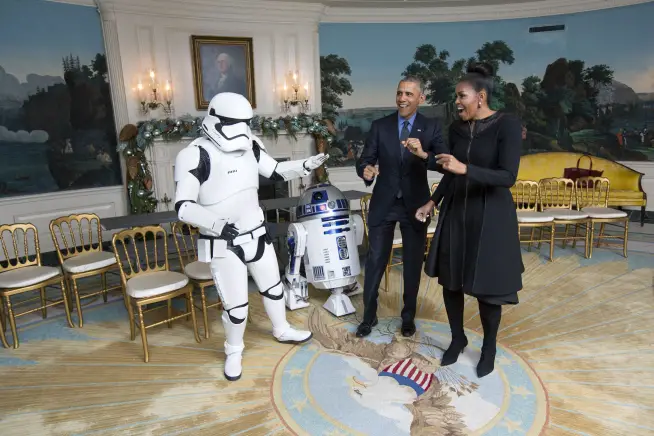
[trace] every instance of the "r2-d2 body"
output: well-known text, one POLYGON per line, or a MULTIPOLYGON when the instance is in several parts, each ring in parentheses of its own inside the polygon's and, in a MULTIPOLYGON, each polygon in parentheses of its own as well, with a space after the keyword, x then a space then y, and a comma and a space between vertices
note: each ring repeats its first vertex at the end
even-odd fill
POLYGON ((321 184, 311 187, 305 191, 296 207, 296 222, 290 224, 287 236, 289 255, 289 262, 285 272, 286 306, 292 310, 308 307, 308 283, 312 284, 315 288, 329 290, 333 292, 323 307, 336 316, 341 316, 356 312, 348 296, 361 292, 361 287, 357 280, 360 270, 358 247, 363 241, 364 232, 363 219, 358 215, 350 213, 349 202, 342 192, 331 184, 321 184), (304 263, 306 278, 300 274, 301 261, 304 263))

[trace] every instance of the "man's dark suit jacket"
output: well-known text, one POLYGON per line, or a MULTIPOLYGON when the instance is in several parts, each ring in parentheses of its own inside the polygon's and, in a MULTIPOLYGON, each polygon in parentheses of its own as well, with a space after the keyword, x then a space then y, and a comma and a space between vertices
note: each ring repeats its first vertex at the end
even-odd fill
MULTIPOLYGON (((416 226, 426 225, 415 219, 415 211, 430 200, 430 190, 427 177, 427 170, 442 170, 436 163, 435 155, 449 152, 443 141, 440 122, 417 113, 409 137, 420 139, 423 150, 428 153, 428 158, 424 160, 416 156, 399 144, 398 113, 394 113, 373 122, 361 155, 356 164, 356 172, 363 179, 363 169, 368 165, 379 165, 379 175, 373 190, 368 217, 368 225, 372 226, 379 225, 387 215, 394 202, 399 188, 402 190, 404 203, 408 210, 412 223, 416 226)), ((364 179, 366 186, 373 184, 364 179)))

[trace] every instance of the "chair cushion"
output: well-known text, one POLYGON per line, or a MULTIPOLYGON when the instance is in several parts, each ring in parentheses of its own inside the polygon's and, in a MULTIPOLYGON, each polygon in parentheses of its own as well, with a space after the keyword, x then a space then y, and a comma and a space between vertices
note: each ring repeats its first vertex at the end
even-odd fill
POLYGON ((543 212, 529 211, 517 211, 517 218, 519 223, 544 223, 551 222, 555 219, 551 214, 541 213, 543 212))
POLYGON ((551 209, 546 209, 545 212, 549 215, 553 216, 555 220, 574 220, 588 218, 588 214, 584 212, 575 210, 563 209, 559 209, 553 208, 551 209))
POLYGON ((184 271, 186 275, 193 279, 198 280, 213 280, 210 263, 195 261, 185 266, 184 271))
POLYGON ((100 251, 94 252, 83 253, 65 260, 62 265, 64 270, 70 273, 82 273, 105 267, 111 265, 116 264, 116 259, 114 254, 110 252, 100 251))
POLYGON ((180 289, 189 283, 189 278, 185 275, 181 273, 172 271, 159 271, 157 272, 146 273, 133 277, 127 281, 126 291, 129 296, 136 298, 145 298, 160 295, 180 289))
POLYGON ((437 224, 438 223, 433 223, 428 227, 427 232, 427 234, 434 234, 436 230, 437 224))
POLYGON ((57 267, 43 266, 28 266, 0 273, 0 288, 5 289, 12 289, 25 287, 39 283, 57 276, 61 274, 61 270, 57 267))
POLYGON ((582 208, 582 212, 587 213, 589 217, 594 218, 603 218, 607 219, 616 218, 623 218, 627 217, 627 213, 616 209, 603 207, 589 207, 585 208, 582 208))

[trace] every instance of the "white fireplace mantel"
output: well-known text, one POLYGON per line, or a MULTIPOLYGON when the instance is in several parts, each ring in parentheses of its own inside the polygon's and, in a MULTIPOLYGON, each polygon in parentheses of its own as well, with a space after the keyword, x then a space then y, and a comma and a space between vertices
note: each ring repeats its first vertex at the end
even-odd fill
MULTIPOLYGON (((154 193, 159 202, 157 211, 174 210, 175 194, 174 167, 177 154, 185 147, 192 142, 193 138, 184 138, 177 141, 166 141, 157 137, 154 143, 146 152, 146 157, 151 166, 154 193)), ((298 133, 295 140, 285 132, 279 132, 277 139, 264 137, 260 132, 254 132, 264 143, 267 153, 277 160, 293 160, 306 159, 315 153, 315 142, 312 136, 306 133, 298 133)), ((309 184, 311 175, 306 178, 293 180, 289 184, 289 192, 291 196, 299 195, 301 184, 309 184)))

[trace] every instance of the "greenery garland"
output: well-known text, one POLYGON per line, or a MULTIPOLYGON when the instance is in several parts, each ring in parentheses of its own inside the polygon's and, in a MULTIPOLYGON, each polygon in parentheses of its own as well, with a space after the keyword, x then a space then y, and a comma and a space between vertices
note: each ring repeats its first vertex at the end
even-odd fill
MULTIPOLYGON (((303 131, 314 136, 315 140, 323 139, 332 144, 334 139, 321 115, 317 114, 300 114, 298 115, 290 115, 276 118, 255 116, 251 121, 250 125, 252 130, 264 137, 272 138, 276 140, 281 130, 286 132, 293 140, 297 140, 297 134, 303 131)), ((188 115, 177 118, 155 119, 147 121, 142 121, 137 124, 138 132, 136 139, 136 144, 139 149, 145 150, 151 146, 156 138, 160 138, 165 141, 175 141, 185 138, 196 138, 202 136, 201 125, 203 118, 188 115)))

